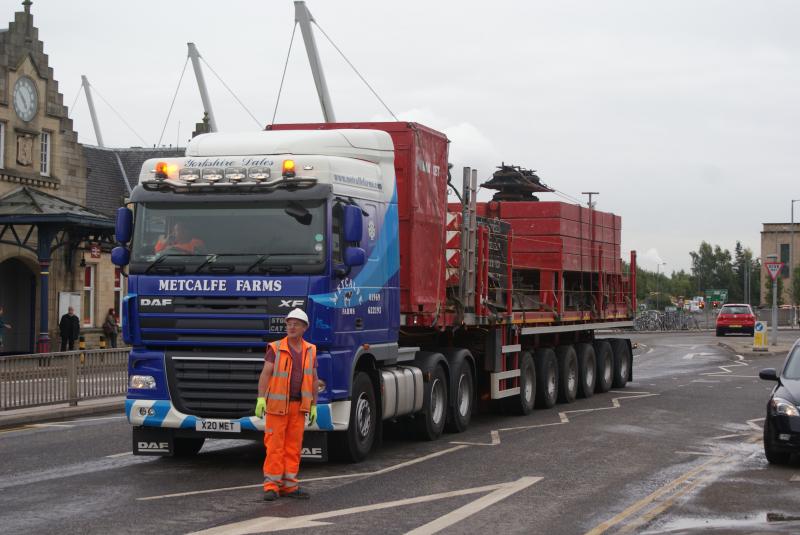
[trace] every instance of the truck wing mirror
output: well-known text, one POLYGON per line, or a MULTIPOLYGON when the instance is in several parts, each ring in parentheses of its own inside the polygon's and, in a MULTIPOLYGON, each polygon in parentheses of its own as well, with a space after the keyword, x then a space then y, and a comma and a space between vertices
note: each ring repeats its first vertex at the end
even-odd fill
POLYGON ((121 267, 129 264, 130 260, 130 251, 126 247, 118 246, 112 249, 111 255, 111 259, 113 264, 121 267))
POLYGON ((115 237, 118 243, 125 244, 129 242, 132 234, 133 214, 131 210, 126 207, 120 207, 117 211, 115 231, 115 237))
POLYGON ((346 205, 342 207, 343 209, 343 224, 344 238, 345 242, 358 243, 362 240, 363 226, 363 218, 361 210, 358 206, 352 205, 346 205))
POLYGON ((360 247, 351 247, 346 248, 344 252, 344 256, 343 260, 345 265, 349 267, 361 266, 365 263, 366 259, 366 254, 364 249, 360 247))

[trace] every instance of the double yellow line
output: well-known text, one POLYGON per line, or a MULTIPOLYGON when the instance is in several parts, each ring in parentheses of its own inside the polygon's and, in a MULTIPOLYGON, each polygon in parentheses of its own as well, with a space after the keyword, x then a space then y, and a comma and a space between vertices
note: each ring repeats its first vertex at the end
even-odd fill
POLYGON ((668 509, 679 499, 711 478, 712 474, 703 474, 709 469, 731 460, 733 455, 722 457, 716 457, 688 471, 627 508, 612 518, 600 524, 584 535, 601 535, 610 529, 624 522, 629 521, 623 527, 615 532, 620 535, 629 533, 648 523, 668 509), (634 516, 643 511, 644 513, 634 516))

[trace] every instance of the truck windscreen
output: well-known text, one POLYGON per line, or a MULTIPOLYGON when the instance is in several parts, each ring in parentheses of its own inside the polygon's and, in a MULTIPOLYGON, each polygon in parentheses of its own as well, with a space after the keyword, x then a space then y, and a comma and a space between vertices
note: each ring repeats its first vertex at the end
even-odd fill
POLYGON ((314 274, 323 272, 325 264, 325 205, 323 200, 246 203, 173 203, 165 202, 140 204, 137 208, 130 267, 131 273, 173 274, 192 273, 314 274))

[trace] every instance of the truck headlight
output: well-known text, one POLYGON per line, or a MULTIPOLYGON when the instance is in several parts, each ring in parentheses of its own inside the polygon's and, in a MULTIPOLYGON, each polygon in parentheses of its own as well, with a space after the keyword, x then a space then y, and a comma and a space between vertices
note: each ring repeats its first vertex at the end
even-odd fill
POLYGON ((792 403, 784 399, 775 397, 770 402, 770 406, 775 415, 790 416, 800 416, 800 410, 792 403))
POLYGON ((130 388, 135 389, 156 389, 156 381, 153 376, 145 375, 131 375, 129 383, 130 388))

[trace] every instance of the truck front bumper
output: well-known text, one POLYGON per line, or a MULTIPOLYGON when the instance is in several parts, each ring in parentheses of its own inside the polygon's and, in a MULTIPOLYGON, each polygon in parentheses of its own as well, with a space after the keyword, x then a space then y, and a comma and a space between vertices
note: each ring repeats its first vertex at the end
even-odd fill
MULTIPOLYGON (((126 415, 129 422, 134 426, 138 426, 195 430, 198 423, 205 418, 192 415, 188 415, 177 410, 170 400, 138 400, 126 399, 126 415)), ((343 431, 348 429, 351 402, 347 400, 321 404, 317 405, 317 420, 314 425, 306 425, 306 431, 343 431)), ((259 431, 263 432, 265 420, 251 416, 227 421, 239 423, 242 431, 259 431)), ((208 420, 225 420, 217 418, 208 418, 208 420)), ((231 434, 229 438, 235 438, 235 434, 231 434)))

